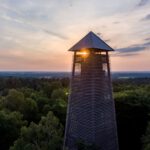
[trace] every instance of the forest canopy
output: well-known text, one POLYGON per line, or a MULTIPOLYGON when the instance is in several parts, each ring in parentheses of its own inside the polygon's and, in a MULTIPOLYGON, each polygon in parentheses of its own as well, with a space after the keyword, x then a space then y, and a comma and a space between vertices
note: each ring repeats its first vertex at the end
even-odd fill
MULTIPOLYGON (((62 149, 63 139, 65 124, 67 105, 69 90, 69 78, 55 79, 44 79, 22 78, 11 78, 0 78, 0 146, 0 150, 58 150, 62 149)), ((118 131, 119 142, 120 150, 150 150, 150 120, 149 116, 150 112, 150 79, 146 78, 141 79, 118 79, 113 81, 113 93, 116 106, 116 112, 118 131)), ((91 147, 88 148, 80 143, 80 149, 95 149, 91 147)))

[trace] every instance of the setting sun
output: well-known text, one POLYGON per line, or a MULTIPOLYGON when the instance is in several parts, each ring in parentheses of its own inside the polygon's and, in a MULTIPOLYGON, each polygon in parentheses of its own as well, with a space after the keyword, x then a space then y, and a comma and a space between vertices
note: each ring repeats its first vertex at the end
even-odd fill
POLYGON ((85 50, 82 50, 76 54, 83 56, 81 57, 86 58, 89 56, 89 51, 87 49, 83 49, 85 50))

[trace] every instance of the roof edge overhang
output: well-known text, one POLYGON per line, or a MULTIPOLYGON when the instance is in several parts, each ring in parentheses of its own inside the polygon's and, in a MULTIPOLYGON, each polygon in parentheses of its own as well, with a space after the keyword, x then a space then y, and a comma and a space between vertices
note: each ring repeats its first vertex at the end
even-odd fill
POLYGON ((108 52, 115 51, 115 50, 111 48, 112 50, 101 49, 97 48, 86 48, 78 49, 74 50, 76 49, 73 50, 71 47, 68 51, 75 52, 86 50, 86 49, 92 51, 92 50, 95 51, 103 51, 108 52))

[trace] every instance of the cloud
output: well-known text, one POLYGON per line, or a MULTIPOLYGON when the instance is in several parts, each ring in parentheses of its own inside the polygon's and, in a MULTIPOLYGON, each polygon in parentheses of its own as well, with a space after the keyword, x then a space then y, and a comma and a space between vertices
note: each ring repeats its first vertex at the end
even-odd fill
POLYGON ((128 46, 130 47, 126 47, 118 49, 116 50, 120 53, 132 53, 135 52, 133 53, 137 52, 142 51, 146 49, 146 47, 142 46, 128 46))
POLYGON ((141 0, 138 5, 139 7, 144 6, 150 1, 148 0, 141 0))
POLYGON ((149 47, 150 46, 150 42, 146 42, 145 44, 144 42, 144 46, 148 46, 149 47))
POLYGON ((117 51, 116 51, 118 56, 130 56, 138 54, 138 53, 150 48, 150 42, 149 41, 141 44, 136 45, 132 45, 130 46, 117 49, 117 51))
POLYGON ((59 28, 57 31, 53 29, 59 26, 59 24, 53 22, 53 18, 54 18, 53 14, 53 10, 48 7, 49 5, 44 4, 40 6, 40 4, 33 3, 32 1, 28 1, 22 6, 22 4, 18 3, 18 0, 15 0, 19 6, 24 7, 23 8, 22 10, 18 7, 12 7, 11 5, 5 4, 0 4, 0 9, 1 7, 0 14, 0 19, 2 19, 8 21, 10 25, 16 23, 14 27, 15 29, 18 26, 24 30, 31 28, 30 29, 35 32, 36 31, 42 31, 45 33, 49 34, 50 36, 54 36, 59 38, 62 39, 67 39, 67 37, 63 35, 63 34, 59 32, 59 28), (51 24, 47 23, 51 20, 51 24), (37 10, 39 9, 42 9, 42 11, 37 10), (32 3, 32 5, 29 3, 30 2, 32 3))
POLYGON ((67 39, 67 37, 62 34, 52 31, 45 29, 43 29, 45 28, 39 25, 37 25, 31 22, 25 20, 19 17, 15 18, 13 18, 9 16, 5 15, 1 15, 0 18, 11 22, 16 22, 16 23, 28 26, 35 30, 36 28, 37 31, 41 30, 45 32, 43 33, 46 33, 52 36, 53 36, 63 39, 67 39))
POLYGON ((62 39, 69 39, 67 37, 63 35, 49 30, 45 29, 43 29, 44 32, 51 35, 58 37, 62 39))
POLYGON ((150 14, 148 14, 143 18, 142 19, 143 21, 150 20, 150 14))
MULTIPOLYGON (((113 47, 120 47, 117 50, 117 55, 122 56, 141 55, 140 51, 141 52, 145 52, 146 55, 148 55, 145 50, 149 45, 149 26, 148 21, 141 21, 140 19, 144 16, 149 15, 149 9, 147 4, 149 0, 137 0, 129 1, 125 0, 121 1, 117 0, 115 4, 113 0, 107 1, 91 0, 93 1, 77 0, 76 1, 70 0, 62 0, 64 1, 57 0, 53 1, 47 0, 27 0, 23 1, 17 0, 1 0, 4 2, 0 4, 0 42, 1 40, 0 49, 0 58, 3 59, 3 62, 7 62, 10 67, 14 66, 14 70, 20 64, 26 64, 26 66, 19 67, 23 69, 31 66, 31 64, 36 64, 33 68, 37 66, 39 69, 44 69, 44 66, 52 65, 57 66, 60 64, 64 64, 64 57, 67 52, 66 51, 74 42, 78 41, 80 37, 84 36, 89 30, 92 30, 100 36, 103 40, 107 42, 113 47), (136 41, 136 43, 142 43, 141 40, 145 40, 145 45, 141 44, 134 45, 136 41), (138 9, 135 9, 135 4, 137 8, 137 2, 139 6, 147 5, 144 7, 139 7, 138 9), (5 56, 1 54, 3 50, 7 53, 5 56), (57 59, 60 53, 63 56, 57 59), (40 59, 47 57, 46 61, 40 59), (11 65, 13 61, 15 64, 11 65), (18 52, 14 52, 15 49, 18 52), (52 59, 56 59, 59 61, 57 61, 52 59), (11 52, 8 50, 13 50, 11 52), (32 59, 33 55, 35 57, 32 59), (53 63, 50 62, 53 60, 53 63), (24 51, 20 53, 20 51, 24 51)), ((66 66, 69 66, 69 63, 66 63, 66 66)), ((5 69, 5 65, 0 64, 0 66, 4 66, 5 69)))
POLYGON ((145 41, 150 41, 150 38, 145 38, 145 41))
POLYGON ((112 23, 114 24, 119 24, 120 22, 119 21, 115 21, 115 22, 112 23))
POLYGON ((111 56, 116 57, 120 56, 119 57, 121 56, 122 57, 134 56, 139 54, 140 53, 136 53, 132 52, 134 53, 115 53, 112 55, 111 56))

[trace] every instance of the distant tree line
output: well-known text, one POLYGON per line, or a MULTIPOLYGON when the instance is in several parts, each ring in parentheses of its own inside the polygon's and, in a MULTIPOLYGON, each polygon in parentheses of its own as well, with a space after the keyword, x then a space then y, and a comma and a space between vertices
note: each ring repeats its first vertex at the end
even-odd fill
MULTIPOLYGON (((69 78, 57 79, 45 79, 23 78, 0 78, 0 149, 3 150, 61 150, 62 148, 66 114, 67 105, 69 90, 69 78)), ((118 129, 118 133, 120 150, 150 150, 150 82, 150 78, 146 78, 142 79, 118 79, 113 81, 114 98, 116 105, 116 113, 118 129)), ((92 145, 85 145, 81 142, 79 145, 79 150, 83 149, 84 150, 97 149, 92 145)))

